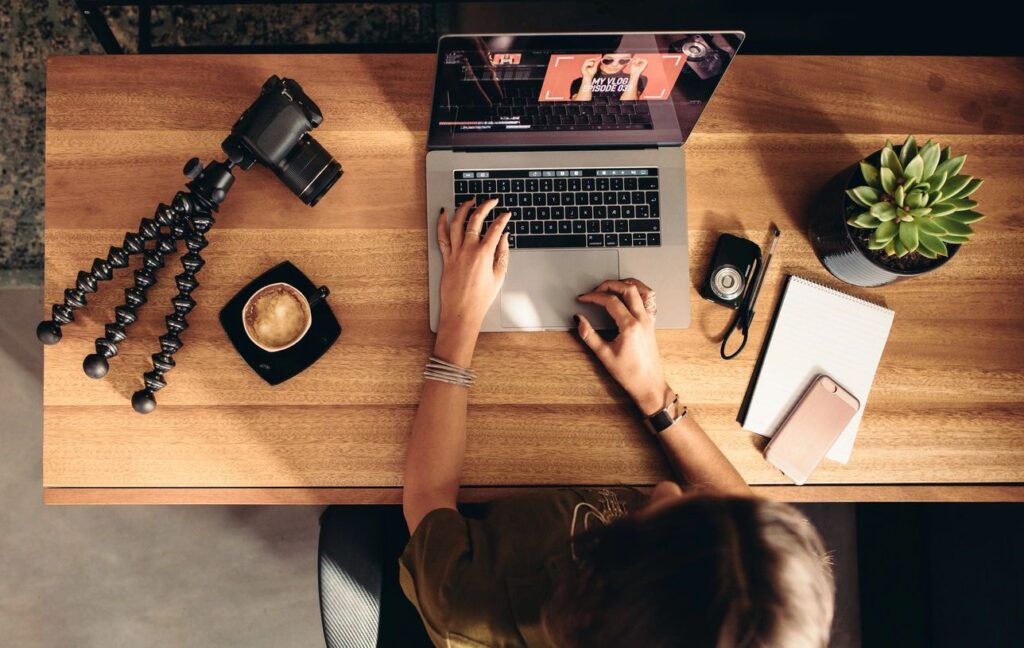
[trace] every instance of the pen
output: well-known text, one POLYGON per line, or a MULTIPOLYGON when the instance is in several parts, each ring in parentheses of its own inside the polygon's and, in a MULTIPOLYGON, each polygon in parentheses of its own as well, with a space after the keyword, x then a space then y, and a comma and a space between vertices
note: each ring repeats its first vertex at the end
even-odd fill
POLYGON ((754 309, 761 287, 781 233, 776 226, 772 224, 771 239, 768 252, 763 261, 758 263, 757 275, 746 296, 733 322, 721 343, 720 354, 723 359, 731 359, 740 353, 745 346, 750 325, 755 313, 754 309), (741 344, 734 352, 727 354, 725 349, 732 332, 738 327, 741 331, 743 338, 741 344))
POLYGON ((757 279, 754 284, 744 306, 745 315, 743 324, 744 328, 748 328, 753 319, 754 313, 754 307, 769 266, 771 260, 781 233, 779 229, 773 225, 772 239, 769 246, 769 250, 762 266, 759 271, 757 279))

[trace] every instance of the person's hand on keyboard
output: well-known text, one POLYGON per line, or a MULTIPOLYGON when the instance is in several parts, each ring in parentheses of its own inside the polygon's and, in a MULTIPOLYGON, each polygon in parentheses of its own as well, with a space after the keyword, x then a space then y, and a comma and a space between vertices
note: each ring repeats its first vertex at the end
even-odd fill
POLYGON ((591 348, 613 378, 619 382, 646 416, 663 408, 673 393, 665 381, 655 335, 655 312, 654 291, 638 280, 632 278, 619 281, 611 280, 603 282, 591 292, 579 296, 577 301, 599 305, 605 308, 616 323, 618 334, 612 341, 603 340, 584 315, 576 315, 577 330, 584 343, 591 348))
POLYGON ((477 205, 475 200, 467 201, 457 207, 453 217, 449 219, 447 210, 442 209, 437 225, 437 236, 443 264, 440 292, 440 313, 438 333, 449 332, 475 340, 487 311, 497 295, 505 278, 509 256, 508 233, 504 232, 511 216, 509 212, 500 213, 482 234, 486 217, 497 204, 497 200, 493 199, 477 205))

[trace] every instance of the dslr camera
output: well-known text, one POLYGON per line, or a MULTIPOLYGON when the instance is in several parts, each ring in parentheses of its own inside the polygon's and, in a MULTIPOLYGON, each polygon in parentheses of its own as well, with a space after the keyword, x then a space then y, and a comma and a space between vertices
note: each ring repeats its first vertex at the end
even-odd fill
POLYGON ((221 145, 231 162, 247 171, 257 162, 267 166, 305 204, 314 206, 340 178, 343 173, 341 166, 308 132, 321 124, 323 117, 319 108, 305 93, 295 80, 270 76, 262 87, 260 95, 235 123, 230 134, 221 145))

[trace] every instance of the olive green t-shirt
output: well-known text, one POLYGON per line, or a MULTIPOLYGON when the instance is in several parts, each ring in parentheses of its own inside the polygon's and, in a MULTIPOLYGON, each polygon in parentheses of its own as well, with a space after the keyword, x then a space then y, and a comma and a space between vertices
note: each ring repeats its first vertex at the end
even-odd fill
POLYGON ((480 514, 469 518, 453 509, 438 509, 428 514, 416 529, 400 559, 400 582, 405 595, 416 607, 435 646, 548 646, 541 628, 541 612, 556 586, 574 569, 571 536, 607 523, 642 508, 648 498, 634 489, 620 488, 614 489, 569 489, 504 498, 484 505, 480 514))

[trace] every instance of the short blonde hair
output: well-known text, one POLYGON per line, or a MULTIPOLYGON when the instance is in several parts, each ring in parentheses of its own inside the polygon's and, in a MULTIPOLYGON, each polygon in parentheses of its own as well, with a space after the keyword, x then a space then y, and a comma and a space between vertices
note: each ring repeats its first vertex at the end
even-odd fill
POLYGON ((544 612, 544 626, 550 638, 558 646, 624 645, 667 646, 824 648, 828 643, 834 607, 834 584, 830 562, 817 532, 800 512, 786 504, 758 499, 702 495, 687 497, 655 514, 630 516, 577 537, 573 545, 579 560, 577 572, 560 584, 544 612))

